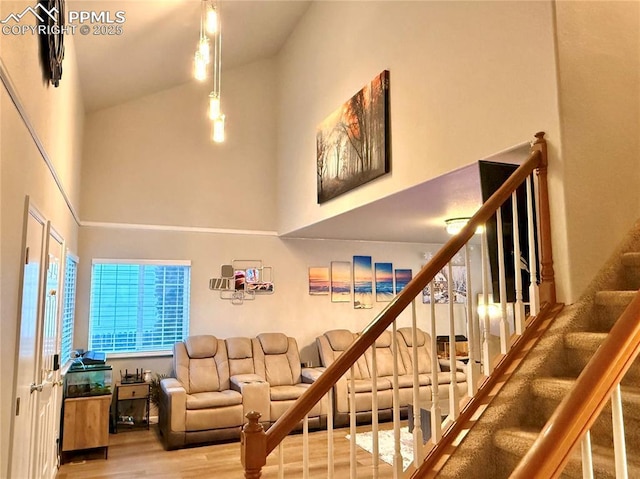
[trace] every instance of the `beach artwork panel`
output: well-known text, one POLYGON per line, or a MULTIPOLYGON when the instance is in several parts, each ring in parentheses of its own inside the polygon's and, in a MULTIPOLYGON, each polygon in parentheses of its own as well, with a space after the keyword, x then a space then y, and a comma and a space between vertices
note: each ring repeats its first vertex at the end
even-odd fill
POLYGON ((354 296, 354 309, 371 309, 373 301, 373 283, 372 260, 371 256, 354 256, 353 259, 354 296))
POLYGON ((412 269, 395 269, 395 294, 399 294, 406 286, 412 278, 412 269))
POLYGON ((393 283, 393 268, 392 263, 375 263, 374 272, 375 270, 376 298, 376 302, 390 302, 394 296, 393 283))
POLYGON ((330 291, 329 267, 309 267, 309 295, 328 295, 330 291))
POLYGON ((336 261, 331 263, 331 269, 330 273, 331 277, 331 302, 349 302, 351 299, 351 262, 342 262, 336 261))

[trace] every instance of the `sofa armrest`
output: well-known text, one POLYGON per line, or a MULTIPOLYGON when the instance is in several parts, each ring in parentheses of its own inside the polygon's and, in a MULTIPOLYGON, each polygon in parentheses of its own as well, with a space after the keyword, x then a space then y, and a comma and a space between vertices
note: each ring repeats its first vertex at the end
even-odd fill
POLYGON ((262 383, 267 382, 262 377, 256 374, 238 374, 230 377, 231 389, 242 393, 242 389, 246 384, 257 383, 262 383))
POLYGON ((243 405, 243 414, 245 418, 247 413, 251 411, 255 411, 261 414, 260 422, 270 422, 270 384, 260 376, 255 374, 243 374, 241 375, 235 375, 230 378, 231 388, 232 389, 241 393, 243 405))
MULTIPOLYGON (((439 363, 443 372, 451 371, 451 361, 448 359, 439 359, 439 363)), ((463 361, 456 360, 455 363, 455 370, 459 372, 466 373, 466 365, 463 361)))
POLYGON ((185 389, 179 381, 175 378, 166 378, 161 380, 160 385, 160 409, 164 410, 164 414, 166 414, 167 425, 171 432, 184 432, 186 429, 186 398, 187 394, 185 389))
POLYGON ((314 383, 319 377, 326 369, 325 367, 319 367, 315 368, 302 368, 302 383, 314 383))

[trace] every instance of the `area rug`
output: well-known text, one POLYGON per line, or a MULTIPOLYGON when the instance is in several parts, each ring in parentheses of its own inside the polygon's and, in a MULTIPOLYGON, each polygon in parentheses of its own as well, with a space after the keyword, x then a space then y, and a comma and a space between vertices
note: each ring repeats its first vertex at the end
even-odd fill
MULTIPOLYGON (((380 430, 378 433, 378 450, 380 459, 386 463, 393 465, 394 445, 394 430, 380 430)), ((400 427, 400 449, 403 460, 403 471, 407 469, 413 460, 413 434, 408 431, 408 427, 400 427)), ((356 444, 367 452, 372 453, 373 449, 372 432, 356 433, 356 444)), ((350 434, 345 437, 350 440, 350 434)))

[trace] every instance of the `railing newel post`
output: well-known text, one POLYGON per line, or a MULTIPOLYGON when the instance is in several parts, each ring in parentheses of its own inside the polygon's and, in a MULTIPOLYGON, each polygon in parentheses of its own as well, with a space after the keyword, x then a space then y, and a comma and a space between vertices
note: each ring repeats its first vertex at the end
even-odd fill
POLYGON ((241 436, 241 459, 245 474, 245 479, 260 479, 262 467, 266 464, 266 435, 263 427, 259 420, 261 413, 254 411, 249 411, 246 415, 248 422, 243 426, 241 436))
POLYGON ((547 175, 548 171, 547 142, 544 138, 544 132, 539 132, 535 134, 536 139, 532 144, 531 151, 540 151, 540 162, 537 168, 538 186, 538 192, 539 196, 538 203, 539 210, 538 211, 540 238, 539 237, 540 249, 540 278, 539 295, 541 304, 545 302, 552 304, 556 304, 556 294, 552 252, 552 246, 550 220, 550 210, 547 175))

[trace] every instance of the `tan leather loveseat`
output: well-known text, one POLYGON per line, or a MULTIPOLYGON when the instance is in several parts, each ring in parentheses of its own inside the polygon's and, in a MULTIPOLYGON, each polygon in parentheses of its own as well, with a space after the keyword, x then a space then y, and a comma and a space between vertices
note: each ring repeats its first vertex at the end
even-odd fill
MULTIPOLYGON (((295 339, 280 333, 263 333, 254 338, 230 338, 222 340, 210 335, 192 336, 174 345, 173 368, 175 377, 162 379, 160 390, 159 427, 167 450, 189 445, 238 438, 247 412, 253 410, 262 413, 261 422, 267 427, 278 419, 308 387, 321 372, 308 368, 301 368, 299 353, 295 339)), ((309 414, 309 427, 322 427, 326 422, 326 399, 322 399, 309 414)))
MULTIPOLYGON (((377 378, 376 382, 379 418, 385 420, 391 417, 393 405, 393 357, 391 332, 386 331, 375 341, 377 378)), ((373 353, 371 347, 358 360, 354 366, 356 415, 358 422, 370 422, 372 415, 373 378, 373 353)), ((398 374, 400 406, 404 414, 408 405, 413 402, 413 366, 411 328, 400 328, 397 335, 398 347, 398 374)), ((358 334, 342 329, 327 331, 316 339, 322 366, 329 367, 355 340, 358 334)), ((420 401, 423 407, 430 407, 432 395, 431 380, 431 340, 428 334, 418 329, 418 364, 420 401)), ((334 386, 334 417, 337 425, 348 424, 349 412, 350 373, 348 371, 334 386)), ((444 415, 448 412, 449 385, 452 381, 447 361, 437 363, 440 404, 444 415)), ((467 387, 464 364, 458 362, 455 378, 458 393, 461 397, 466 393, 467 387)))

